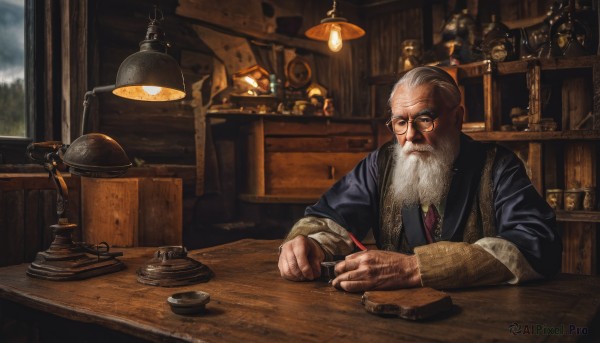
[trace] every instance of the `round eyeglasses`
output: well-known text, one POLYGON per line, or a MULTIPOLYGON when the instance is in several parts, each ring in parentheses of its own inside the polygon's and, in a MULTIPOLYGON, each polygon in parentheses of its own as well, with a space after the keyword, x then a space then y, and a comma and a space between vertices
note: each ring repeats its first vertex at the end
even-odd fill
POLYGON ((391 132, 398 135, 402 135, 406 133, 408 129, 409 124, 412 123, 414 129, 422 133, 433 131, 435 126, 435 122, 438 118, 434 119, 428 115, 420 115, 412 120, 408 120, 404 118, 398 117, 393 117, 385 123, 386 125, 391 132))

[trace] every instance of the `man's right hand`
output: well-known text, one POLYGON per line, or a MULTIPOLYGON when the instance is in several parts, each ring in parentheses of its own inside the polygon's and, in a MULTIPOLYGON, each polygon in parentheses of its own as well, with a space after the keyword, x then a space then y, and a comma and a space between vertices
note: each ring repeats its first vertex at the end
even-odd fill
POLYGON ((320 263, 324 261, 325 255, 322 249, 317 242, 305 236, 298 236, 293 239, 283 244, 280 252, 278 266, 282 277, 288 280, 295 281, 313 280, 319 277, 321 270, 320 263))

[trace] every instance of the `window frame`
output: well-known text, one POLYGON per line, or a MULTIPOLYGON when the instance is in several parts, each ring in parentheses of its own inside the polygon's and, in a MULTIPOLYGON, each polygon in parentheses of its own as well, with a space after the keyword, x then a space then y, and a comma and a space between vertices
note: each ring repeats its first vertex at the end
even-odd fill
POLYGON ((60 27, 56 23, 56 19, 59 15, 58 8, 53 1, 47 1, 25 0, 25 73, 24 77, 25 87, 25 101, 26 137, 0 137, 0 169, 12 169, 9 165, 22 164, 32 164, 25 155, 26 147, 33 141, 51 140, 57 137, 53 123, 57 119, 51 113, 60 113, 60 101, 56 101, 56 95, 60 95, 60 83, 56 86, 56 76, 61 75, 56 72, 56 67, 54 54, 60 47, 60 27))

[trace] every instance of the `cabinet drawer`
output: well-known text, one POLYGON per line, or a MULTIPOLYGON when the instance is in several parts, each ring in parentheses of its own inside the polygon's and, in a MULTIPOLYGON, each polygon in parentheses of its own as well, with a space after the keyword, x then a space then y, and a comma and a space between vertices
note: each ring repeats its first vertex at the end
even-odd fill
POLYGON ((336 181, 353 169, 356 164, 368 154, 367 152, 339 152, 335 153, 329 152, 269 152, 265 154, 265 191, 269 194, 312 194, 317 196, 321 194, 325 191, 336 181))
POLYGON ((264 132, 265 136, 320 136, 343 135, 373 135, 373 129, 371 123, 357 122, 341 122, 319 121, 301 121, 279 120, 264 120, 264 132))

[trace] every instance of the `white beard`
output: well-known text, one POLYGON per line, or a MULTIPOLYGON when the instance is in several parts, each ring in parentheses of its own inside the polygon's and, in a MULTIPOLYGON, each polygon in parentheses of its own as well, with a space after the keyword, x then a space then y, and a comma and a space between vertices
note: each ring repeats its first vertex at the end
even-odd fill
POLYGON ((425 144, 416 144, 406 141, 403 147, 398 143, 395 148, 396 163, 391 187, 394 195, 402 206, 435 204, 437 207, 447 194, 452 178, 452 167, 459 150, 460 140, 458 136, 446 136, 439 141, 439 147, 435 147, 425 144), (407 154, 412 151, 425 151, 425 153, 417 153, 407 154))

